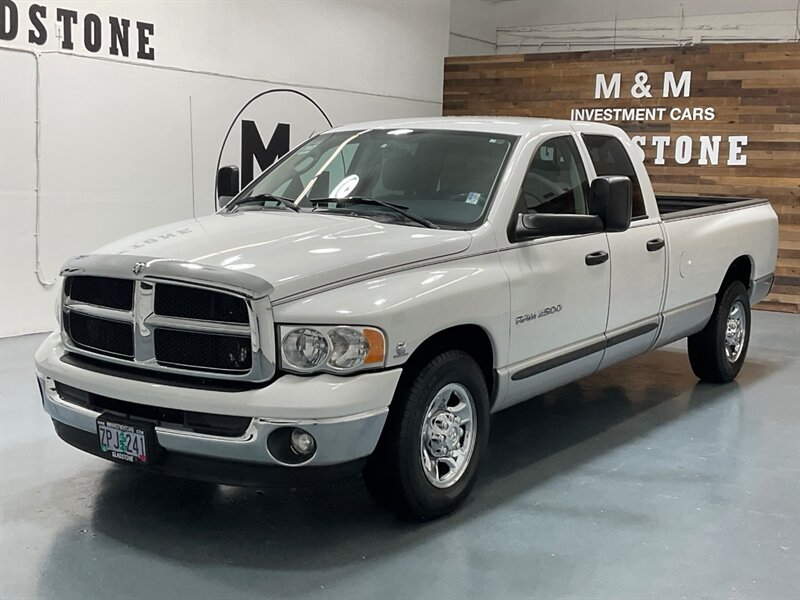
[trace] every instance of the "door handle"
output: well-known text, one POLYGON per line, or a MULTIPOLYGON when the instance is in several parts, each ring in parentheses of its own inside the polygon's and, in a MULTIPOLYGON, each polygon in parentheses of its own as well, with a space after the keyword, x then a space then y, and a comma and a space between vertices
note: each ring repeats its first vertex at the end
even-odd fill
POLYGON ((598 251, 585 255, 585 261, 586 265, 590 266, 602 264, 608 260, 609 256, 606 251, 598 251))
POLYGON ((646 247, 649 252, 653 252, 662 249, 665 245, 664 239, 659 238, 647 241, 646 247))

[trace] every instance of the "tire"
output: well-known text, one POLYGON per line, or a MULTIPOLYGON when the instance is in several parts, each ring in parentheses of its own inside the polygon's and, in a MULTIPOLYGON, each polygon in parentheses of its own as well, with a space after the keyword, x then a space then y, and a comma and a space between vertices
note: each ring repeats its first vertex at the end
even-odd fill
POLYGON ((714 311, 709 321, 704 329, 688 338, 688 350, 691 367, 696 376, 701 380, 714 383, 726 383, 735 379, 744 362, 749 344, 751 319, 749 299, 746 287, 739 281, 733 281, 718 296, 714 311))
POLYGON ((478 467, 487 445, 489 432, 489 399, 486 383, 480 368, 471 356, 462 351, 450 350, 438 355, 415 371, 404 375, 391 405, 388 419, 380 440, 364 471, 367 488, 378 502, 405 517, 423 521, 440 517, 453 511, 466 499, 475 483, 478 467), (437 458, 432 453, 445 454, 437 458), (468 408, 471 401, 471 420, 468 408))

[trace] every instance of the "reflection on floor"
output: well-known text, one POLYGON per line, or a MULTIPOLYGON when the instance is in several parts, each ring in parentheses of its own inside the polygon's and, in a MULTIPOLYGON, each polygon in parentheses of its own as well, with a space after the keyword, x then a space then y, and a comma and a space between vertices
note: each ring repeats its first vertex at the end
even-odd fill
POLYGON ((0 341, 0 496, 2 507, 0 597, 73 598, 227 597, 452 598, 573 597, 577 598, 752 597, 800 598, 800 444, 798 401, 800 397, 800 319, 796 316, 754 312, 753 341, 747 363, 737 382, 724 386, 698 385, 689 368, 683 342, 635 359, 494 416, 490 452, 472 499, 454 516, 428 525, 409 525, 373 505, 358 479, 315 489, 238 489, 156 477, 115 466, 72 449, 57 439, 37 400, 31 357, 42 335, 0 341))

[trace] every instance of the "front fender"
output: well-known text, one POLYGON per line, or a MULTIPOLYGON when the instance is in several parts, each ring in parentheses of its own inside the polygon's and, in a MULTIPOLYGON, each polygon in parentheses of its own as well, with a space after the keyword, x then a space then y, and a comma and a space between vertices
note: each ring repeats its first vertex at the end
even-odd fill
POLYGON ((495 367, 506 364, 509 334, 509 282, 495 251, 432 265, 407 269, 356 282, 331 290, 309 295, 284 304, 278 303, 273 307, 276 324, 340 324, 367 325, 381 328, 387 335, 387 367, 399 366, 427 339, 438 332, 454 326, 470 324, 482 327, 489 335, 495 351, 495 367))

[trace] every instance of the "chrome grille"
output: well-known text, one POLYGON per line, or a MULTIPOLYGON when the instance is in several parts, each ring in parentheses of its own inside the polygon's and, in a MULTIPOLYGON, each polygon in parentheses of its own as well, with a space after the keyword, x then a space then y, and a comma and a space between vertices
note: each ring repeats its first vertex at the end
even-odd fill
POLYGON ((251 345, 249 336, 235 336, 201 333, 161 328, 156 328, 154 333, 155 359, 161 364, 196 368, 248 372, 252 365, 251 345))
POLYGON ((274 375, 274 334, 268 293, 272 290, 269 284, 254 276, 202 265, 135 257, 95 255, 71 259, 61 273, 66 276, 62 301, 62 339, 69 350, 104 360, 151 369, 211 377, 264 382, 274 375), (126 272, 136 276, 126 278, 126 272))
POLYGON ((209 290, 161 283, 157 285, 155 296, 154 309, 155 314, 169 316, 202 320, 248 324, 249 320, 246 303, 243 299, 231 295, 209 290))
POLYGON ((78 312, 64 311, 63 320, 65 330, 74 343, 85 350, 132 359, 134 355, 133 330, 133 324, 85 315, 78 312))
POLYGON ((133 302, 134 280, 87 276, 80 277, 69 277, 65 282, 65 293, 73 300, 119 310, 132 311, 133 302))

